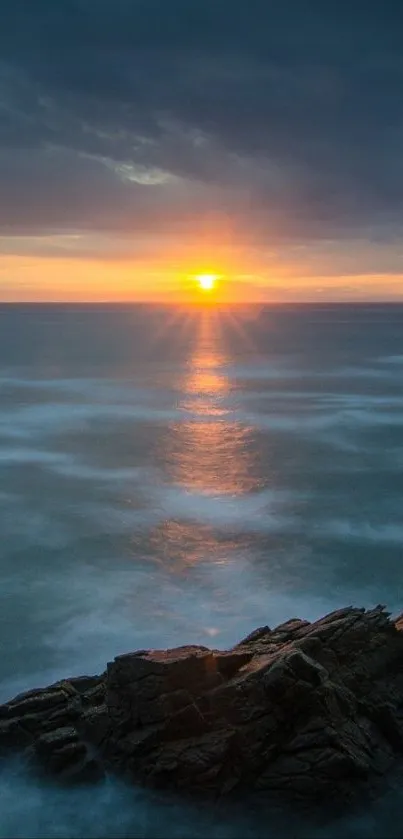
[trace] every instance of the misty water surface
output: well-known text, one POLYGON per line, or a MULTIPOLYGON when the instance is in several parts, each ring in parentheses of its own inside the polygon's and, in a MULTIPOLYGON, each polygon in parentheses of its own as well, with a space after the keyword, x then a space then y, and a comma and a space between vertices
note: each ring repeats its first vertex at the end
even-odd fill
MULTIPOLYGON (((100 672, 114 655, 133 649, 199 643, 226 648, 263 623, 273 625, 294 616, 313 619, 338 606, 387 604, 392 611, 402 611, 403 377, 403 308, 395 306, 290 307, 219 312, 150 307, 4 307, 0 307, 0 611, 2 622, 1 699, 64 676, 100 672)), ((29 777, 20 764, 5 764, 0 775, 0 835, 24 837, 240 836, 257 835, 251 813, 239 818, 206 812, 201 815, 169 799, 158 802, 148 793, 109 781, 94 790, 60 791, 29 777)), ((396 836, 400 799, 395 794, 368 813, 348 819, 343 826, 315 827, 315 835, 377 836, 396 836)), ((312 828, 289 819, 290 835, 312 835, 312 828)), ((274 824, 265 824, 266 835, 277 835, 274 824)))

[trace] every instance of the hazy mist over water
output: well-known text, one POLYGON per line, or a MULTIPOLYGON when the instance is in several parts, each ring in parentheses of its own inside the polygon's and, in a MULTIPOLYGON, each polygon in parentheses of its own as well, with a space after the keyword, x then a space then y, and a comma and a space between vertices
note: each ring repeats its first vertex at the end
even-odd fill
MULTIPOLYGON (((139 306, 48 306, 0 306, 0 608, 1 620, 0 699, 65 676, 100 672, 114 655, 137 648, 196 643, 226 648, 261 624, 274 625, 293 616, 312 619, 338 606, 387 604, 391 611, 402 611, 403 497, 403 307, 374 305, 292 306, 215 311, 139 306)), ((239 819, 193 809, 110 781, 92 790, 58 790, 29 777, 19 764, 7 764, 0 773, 0 836, 37 837, 228 837, 259 836, 251 814, 239 819)), ((400 797, 392 795, 363 816, 357 815, 340 825, 315 828, 315 836, 399 837, 400 797)), ((313 828, 289 822, 289 836, 311 836, 313 828)), ((264 836, 279 835, 266 820, 264 836)))

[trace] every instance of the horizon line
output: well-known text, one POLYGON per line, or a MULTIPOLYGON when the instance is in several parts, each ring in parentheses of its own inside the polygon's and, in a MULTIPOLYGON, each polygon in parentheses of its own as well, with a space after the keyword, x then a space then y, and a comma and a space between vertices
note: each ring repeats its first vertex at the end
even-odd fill
POLYGON ((393 299, 389 298, 365 300, 361 299, 299 300, 262 300, 226 301, 211 303, 202 303, 190 301, 154 300, 54 300, 0 300, 0 307, 7 306, 129 306, 183 306, 191 308, 214 310, 221 308, 249 306, 271 306, 275 307, 290 306, 343 306, 371 306, 382 305, 386 306, 403 305, 403 297, 393 299))

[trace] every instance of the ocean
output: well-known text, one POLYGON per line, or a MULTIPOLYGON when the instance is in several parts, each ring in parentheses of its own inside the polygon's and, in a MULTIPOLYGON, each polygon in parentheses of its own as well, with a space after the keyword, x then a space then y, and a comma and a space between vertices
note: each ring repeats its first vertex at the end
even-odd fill
MULTIPOLYGON (((141 647, 157 648, 192 643, 228 648, 261 624, 273 625, 295 616, 312 620, 339 606, 386 604, 393 613, 403 611, 403 305, 325 304, 192 309, 168 306, 122 305, 0 305, 0 702, 31 687, 46 685, 64 676, 100 673, 115 655, 141 647)), ((193 807, 109 780, 94 789, 62 790, 29 775, 21 762, 6 762, 0 769, 0 837, 12 837, 211 837, 278 836, 275 820, 259 827, 250 813, 235 817, 193 807)), ((310 826, 290 819, 282 828, 282 836, 397 837, 403 808, 398 792, 335 825, 310 826)))

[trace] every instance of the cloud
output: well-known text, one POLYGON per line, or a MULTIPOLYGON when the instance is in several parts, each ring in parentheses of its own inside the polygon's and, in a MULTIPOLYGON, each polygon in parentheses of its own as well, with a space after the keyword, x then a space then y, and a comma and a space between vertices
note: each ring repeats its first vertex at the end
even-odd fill
POLYGON ((403 9, 395 3, 382 10, 376 1, 354 8, 344 2, 286 0, 280 5, 261 0, 122 0, 35 0, 5 0, 0 39, 0 233, 11 235, 56 231, 170 231, 173 237, 197 226, 212 210, 248 231, 259 247, 331 241, 330 251, 343 242, 395 243, 401 234, 403 213, 402 108, 403 59, 399 35, 403 22, 403 9))

